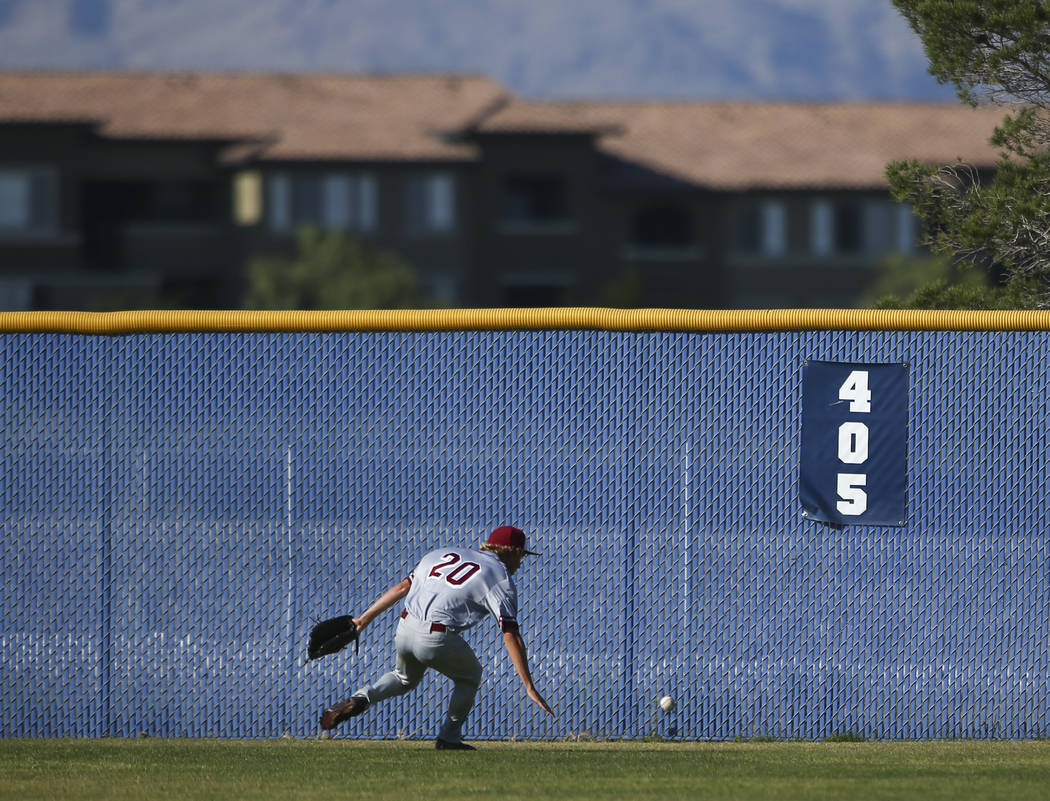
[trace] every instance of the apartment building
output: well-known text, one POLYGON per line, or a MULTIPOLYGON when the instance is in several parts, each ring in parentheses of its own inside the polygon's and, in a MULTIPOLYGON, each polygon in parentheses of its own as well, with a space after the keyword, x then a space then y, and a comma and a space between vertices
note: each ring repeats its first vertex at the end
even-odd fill
POLYGON ((242 264, 258 255, 292 253, 296 228, 305 222, 345 231, 371 245, 396 252, 415 268, 427 293, 443 304, 475 306, 589 304, 602 302, 616 282, 633 275, 641 285, 640 305, 705 308, 850 306, 888 253, 916 250, 917 219, 889 197, 884 166, 897 157, 944 164, 960 158, 981 169, 993 169, 997 153, 986 143, 1002 111, 947 104, 837 104, 540 102, 521 100, 484 77, 445 75, 291 75, 199 73, 0 73, 0 309, 121 308, 171 303, 194 308, 237 307, 242 289, 242 264))

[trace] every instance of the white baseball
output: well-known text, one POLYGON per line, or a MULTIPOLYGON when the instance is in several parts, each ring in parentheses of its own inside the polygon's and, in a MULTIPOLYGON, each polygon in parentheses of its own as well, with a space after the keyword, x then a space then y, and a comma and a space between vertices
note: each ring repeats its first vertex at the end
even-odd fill
POLYGON ((675 707, 675 703, 674 699, 670 696, 663 696, 659 701, 660 708, 666 712, 672 711, 675 707))

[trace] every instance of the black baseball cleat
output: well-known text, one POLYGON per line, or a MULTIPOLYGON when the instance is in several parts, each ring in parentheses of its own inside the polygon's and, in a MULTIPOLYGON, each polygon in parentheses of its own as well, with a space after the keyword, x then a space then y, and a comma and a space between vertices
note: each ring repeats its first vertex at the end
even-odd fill
POLYGON ((464 742, 457 742, 447 741, 441 738, 437 738, 435 742, 435 748, 438 750, 464 750, 475 751, 476 748, 464 742))
POLYGON ((342 702, 324 710, 320 719, 321 730, 330 730, 340 723, 365 711, 369 707, 369 702, 365 697, 355 695, 342 702))

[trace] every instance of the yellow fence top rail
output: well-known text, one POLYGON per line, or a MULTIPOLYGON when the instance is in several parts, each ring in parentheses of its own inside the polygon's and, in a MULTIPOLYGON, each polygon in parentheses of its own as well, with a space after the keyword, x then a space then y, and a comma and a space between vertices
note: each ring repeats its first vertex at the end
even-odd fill
POLYGON ((114 335, 145 333, 233 332, 320 332, 584 329, 637 332, 767 332, 821 330, 1050 331, 1050 311, 937 311, 820 309, 720 310, 576 308, 561 307, 520 309, 362 310, 330 311, 134 311, 95 313, 91 312, 0 312, 0 333, 52 333, 114 335))

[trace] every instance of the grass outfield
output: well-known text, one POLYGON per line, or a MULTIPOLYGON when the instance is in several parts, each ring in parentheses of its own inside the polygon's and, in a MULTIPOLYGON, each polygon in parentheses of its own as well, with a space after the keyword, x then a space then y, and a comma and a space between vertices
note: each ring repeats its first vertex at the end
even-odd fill
POLYGON ((468 799, 672 799, 870 799, 1047 799, 1050 795, 1050 742, 804 743, 650 743, 628 742, 546 743, 477 743, 478 752, 435 752, 430 742, 316 741, 250 741, 137 739, 0 740, 0 797, 6 801, 56 799, 265 799, 468 799))

